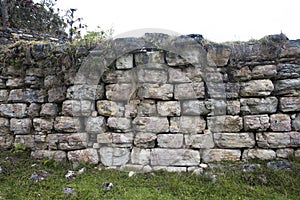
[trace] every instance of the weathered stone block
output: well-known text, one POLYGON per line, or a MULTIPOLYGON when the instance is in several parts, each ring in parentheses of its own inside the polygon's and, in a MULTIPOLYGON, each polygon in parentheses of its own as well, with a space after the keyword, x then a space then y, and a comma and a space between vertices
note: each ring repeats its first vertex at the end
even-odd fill
POLYGON ((130 153, 129 149, 125 148, 115 148, 107 147, 103 147, 99 149, 100 155, 100 159, 102 164, 106 166, 121 166, 125 164, 129 161, 130 157, 130 153))
POLYGON ((246 81, 251 79, 251 71, 248 66, 244 67, 243 67, 239 69, 232 69, 232 73, 231 71, 234 80, 237 81, 246 81))
POLYGON ((249 148, 254 147, 255 143, 254 133, 214 133, 214 140, 217 147, 222 148, 249 148))
POLYGON ((54 129, 58 132, 75 132, 80 131, 82 127, 81 128, 81 123, 79 119, 80 118, 70 117, 60 116, 55 118, 54 127, 54 129))
POLYGON ((168 117, 136 117, 133 121, 133 128, 135 131, 142 132, 149 132, 156 133, 165 132, 169 132, 169 122, 167 118, 168 117), (159 126, 156 125, 159 124, 159 126))
POLYGON ((180 68, 168 68, 169 79, 168 82, 171 83, 189 83, 193 81, 188 77, 186 72, 182 71, 184 70, 180 68))
POLYGON ((277 149, 276 152, 276 156, 279 158, 289 158, 289 156, 293 156, 294 154, 294 149, 290 148, 285 148, 283 149, 277 149))
POLYGON ((291 131, 291 120, 289 115, 285 114, 274 114, 270 116, 270 119, 271 127, 270 127, 272 131, 291 131))
POLYGON ((300 97, 282 97, 281 99, 280 97, 280 102, 279 107, 282 112, 289 112, 300 111, 300 97))
POLYGON ((0 149, 6 149, 12 147, 13 141, 14 140, 13 135, 8 135, 8 134, 6 135, 0 135, 0 149))
POLYGON ((205 91, 204 82, 195 82, 191 83, 175 84, 174 94, 174 98, 177 100, 193 99, 204 98, 205 96, 205 91))
POLYGON ((161 84, 162 83, 166 83, 168 79, 168 75, 167 71, 163 70, 159 70, 145 69, 139 69, 137 72, 137 78, 139 83, 157 83, 161 84))
POLYGON ((139 90, 138 95, 140 96, 138 97, 149 99, 149 98, 153 99, 166 100, 173 98, 173 85, 169 84, 154 84, 144 83, 139 90))
POLYGON ((294 130, 299 131, 300 129, 300 114, 297 114, 293 120, 292 121, 292 126, 294 130))
POLYGON ((12 79, 8 79, 6 83, 6 86, 10 88, 16 88, 23 87, 24 85, 24 79, 22 78, 10 78, 12 79))
POLYGON ((117 132, 127 132, 131 131, 131 119, 127 118, 117 117, 109 117, 107 121, 107 123, 108 127, 112 129, 117 132))
POLYGON ((241 83, 240 86, 241 86, 240 91, 240 95, 243 97, 255 97, 266 96, 270 95, 274 88, 273 84, 271 80, 252 80, 250 81, 241 83))
POLYGON ((277 65, 257 65, 259 66, 255 66, 252 70, 251 77, 254 79, 267 78, 271 78, 275 77, 277 73, 276 66, 277 65))
POLYGON ((192 148, 196 148, 203 149, 212 148, 216 145, 214 145, 213 137, 211 133, 206 133, 208 134, 197 134, 185 135, 185 145, 190 146, 192 148))
POLYGON ((135 54, 135 61, 136 65, 145 65, 155 63, 163 64, 165 63, 164 58, 164 52, 156 51, 151 51, 147 52, 143 52, 135 54))
POLYGON ((98 112, 100 115, 109 116, 116 116, 120 117, 124 115, 124 105, 121 103, 116 102, 112 101, 104 100, 100 100, 102 101, 97 101, 97 108, 98 112))
POLYGON ((300 158, 300 149, 299 149, 295 151, 295 156, 296 158, 300 158))
POLYGON ((8 91, 6 90, 0 90, 0 102, 6 102, 8 99, 8 91))
POLYGON ((248 116, 244 116, 244 130, 247 131, 266 131, 270 126, 269 120, 269 116, 267 115, 246 115, 248 116))
POLYGON ((105 130, 105 118, 101 116, 97 116, 99 117, 89 117, 86 122, 85 128, 86 132, 91 133, 103 133, 105 130))
POLYGON ((30 135, 16 135, 15 137, 14 144, 12 145, 16 146, 20 144, 24 146, 25 147, 32 149, 35 149, 36 144, 34 140, 34 136, 30 135))
POLYGON ((102 85, 76 85, 69 87, 67 90, 67 98, 71 99, 84 100, 93 100, 102 99, 104 95, 104 86, 102 85))
POLYGON ((257 145, 262 148, 281 148, 292 147, 296 146, 300 144, 300 133, 298 132, 265 132, 263 133, 257 133, 256 135, 257 145), (293 138, 295 138, 296 139, 292 141, 293 138))
POLYGON ((291 144, 288 146, 293 147, 299 147, 300 145, 300 132, 290 132, 289 135, 290 133, 291 140, 291 144))
POLYGON ((158 101, 157 104, 157 110, 159 115, 162 116, 180 116, 181 112, 180 102, 176 101, 158 101))
POLYGON ((123 83, 130 83, 137 82, 136 76, 136 72, 137 73, 135 69, 131 69, 133 70, 115 70, 105 71, 102 76, 102 79, 104 83, 112 84, 123 83))
POLYGON ((144 100, 140 102, 137 109, 138 109, 138 116, 147 117, 154 116, 158 116, 156 104, 157 103, 153 100, 144 100))
POLYGON ((276 97, 268 97, 264 98, 254 98, 244 99, 240 99, 241 105, 241 110, 242 114, 262 114, 275 113, 277 110, 278 101, 276 97))
POLYGON ((85 100, 66 100, 65 102, 64 100, 62 107, 62 111, 63 115, 72 116, 90 116, 91 113, 94 108, 93 104, 91 101, 85 100))
POLYGON ((18 134, 30 134, 31 132, 32 123, 31 119, 27 118, 23 119, 18 119, 12 118, 10 121, 10 131, 12 131, 15 135, 18 134))
POLYGON ((41 106, 39 104, 35 103, 32 103, 28 106, 27 113, 28 116, 33 118, 34 117, 38 117, 40 114, 41 106))
POLYGON ((40 116, 53 117, 55 117, 57 115, 58 109, 57 104, 51 103, 45 103, 47 104, 43 104, 41 107, 40 116))
POLYGON ((134 144, 136 147, 143 148, 153 148, 155 146, 155 142, 157 137, 156 134, 152 133, 147 133, 141 132, 143 133, 137 133, 135 136, 134 140, 134 144))
POLYGON ((33 126, 35 131, 45 133, 51 133, 51 132, 53 128, 54 120, 52 119, 35 118, 34 118, 33 121, 33 126))
POLYGON ((296 78, 298 79, 290 79, 278 80, 275 82, 275 86, 274 93, 277 95, 294 96, 298 96, 300 92, 300 78, 296 78))
POLYGON ((255 159, 266 160, 271 160, 276 158, 276 154, 275 151, 271 150, 263 149, 248 149, 250 150, 246 150, 243 152, 242 159, 245 160, 255 159))
POLYGON ((172 117, 170 121, 170 132, 175 133, 180 133, 191 134, 202 133, 206 126, 206 122, 203 117, 199 116, 183 116, 179 117, 172 117))
POLYGON ((10 127, 9 120, 5 118, 0 118, 0 136, 2 136, 6 135, 10 133, 10 127))
POLYGON ((207 163, 210 162, 218 162, 226 160, 240 160, 241 154, 241 150, 223 149, 204 149, 202 153, 202 156, 203 162, 207 163))
POLYGON ((129 69, 133 68, 133 55, 131 54, 128 54, 124 55, 120 57, 116 60, 116 68, 119 69, 129 69))
POLYGON ((111 132, 106 132, 98 134, 97 135, 97 143, 101 144, 105 144, 106 145, 111 146, 112 144, 113 137, 111 132))
POLYGON ((209 45, 207 50, 208 54, 207 55, 208 65, 211 66, 224 66, 228 64, 229 58, 231 54, 231 50, 228 46, 217 44, 212 44, 214 45, 209 45))
POLYGON ((240 101, 236 100, 230 100, 226 102, 227 106, 227 114, 230 115, 239 115, 240 111, 240 101))
POLYGON ((72 162, 81 162, 91 164, 98 164, 99 162, 99 158, 98 153, 96 149, 82 149, 84 150, 69 151, 67 155, 68 159, 72 162))
POLYGON ((294 64, 285 63, 281 63, 277 65, 277 74, 276 78, 279 79, 298 78, 300 77, 300 65, 294 64))
POLYGON ((151 157, 150 161, 151 165, 155 166, 194 166, 199 164, 200 162, 200 155, 199 151, 192 150, 188 149, 162 149, 156 148, 151 151, 151 157))
POLYGON ((225 84, 225 86, 226 98, 229 99, 238 98, 239 96, 240 87, 240 83, 239 82, 235 83, 229 83, 231 82, 225 84))
POLYGON ((169 50, 166 54, 166 60, 168 65, 171 66, 180 66, 187 65, 190 63, 186 61, 187 60, 181 57, 181 56, 176 54, 172 52, 169 52, 169 50))
POLYGON ((132 95, 134 95, 136 91, 137 88, 134 88, 134 85, 130 84, 125 84, 126 83, 122 84, 115 84, 107 85, 106 88, 106 93, 107 99, 115 101, 129 101, 130 98, 131 100, 132 95))
POLYGON ((51 102, 60 102, 64 100, 65 100, 66 96, 66 88, 64 87, 57 87, 55 88, 49 89, 48 92, 48 101, 51 102))
POLYGON ((190 115, 194 116, 205 115, 209 113, 210 111, 210 110, 208 107, 210 106, 206 105, 206 102, 197 100, 187 100, 182 102, 182 115, 190 115))
POLYGON ((47 138, 47 142, 49 145, 49 149, 62 150, 76 150, 83 149, 87 147, 88 139, 88 134, 86 133, 73 133, 71 134, 49 134, 47 138))
POLYGON ((3 117, 15 117, 19 118, 27 116, 26 115, 26 111, 27 105, 25 104, 20 103, 17 103, 13 104, 0 104, 0 116, 3 117))
POLYGON ((127 118, 135 118, 137 116, 138 112, 138 107, 140 103, 140 100, 130 100, 126 105, 125 103, 125 107, 124 116, 127 118))
POLYGON ((132 147, 133 142, 134 138, 134 134, 132 133, 112 133, 112 142, 113 146, 120 147, 132 147))
POLYGON ((67 156, 66 157, 66 152, 62 151, 58 151, 44 150, 36 150, 31 152, 31 157, 34 159, 40 159, 38 160, 47 159, 45 158, 49 159, 53 159, 58 162, 61 161, 65 160, 67 156))
POLYGON ((158 134, 157 137, 158 147, 165 148, 181 148, 183 145, 183 134, 158 134))
POLYGON ((137 148, 133 148, 131 154, 131 162, 134 164, 145 165, 149 165, 150 163, 150 149, 143 149, 137 148))
POLYGON ((241 117, 237 116, 231 116, 227 115, 229 116, 220 116, 208 117, 207 123, 208 125, 208 129, 213 132, 215 133, 218 132, 239 132, 243 127, 243 121, 241 117))

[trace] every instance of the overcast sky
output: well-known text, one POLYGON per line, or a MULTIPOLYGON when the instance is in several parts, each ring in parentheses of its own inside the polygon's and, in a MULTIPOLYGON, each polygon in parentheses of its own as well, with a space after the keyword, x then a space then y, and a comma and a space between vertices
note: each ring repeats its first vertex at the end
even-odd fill
POLYGON ((300 39, 300 0, 103 0, 57 0, 57 6, 64 9, 71 8, 78 8, 77 14, 84 18, 84 22, 88 25, 90 30, 94 30, 99 25, 105 29, 114 28, 114 37, 127 32, 131 32, 125 36, 134 35, 136 29, 143 29, 147 31, 163 32, 163 29, 175 32, 181 34, 187 34, 196 33, 201 34, 207 39, 217 42, 240 40, 259 39, 266 35, 273 34, 283 33, 287 35, 289 39, 300 39))

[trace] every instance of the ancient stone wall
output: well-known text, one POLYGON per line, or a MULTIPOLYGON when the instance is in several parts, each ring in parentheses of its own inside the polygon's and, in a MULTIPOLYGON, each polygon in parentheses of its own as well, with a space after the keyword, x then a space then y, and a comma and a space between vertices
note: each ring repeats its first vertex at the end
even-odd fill
POLYGON ((181 171, 194 170, 202 163, 226 160, 237 160, 286 158, 291 155, 300 157, 300 40, 289 40, 283 35, 272 35, 256 41, 217 44, 184 36, 174 37, 162 34, 147 34, 141 38, 125 38, 106 42, 94 50, 81 62, 78 57, 70 54, 62 45, 32 44, 28 47, 14 45, 1 55, 0 102, 0 148, 9 148, 20 143, 32 149, 32 157, 38 159, 49 157, 58 160, 67 158, 72 161, 80 161, 112 167, 128 167, 146 171, 162 169, 181 171))

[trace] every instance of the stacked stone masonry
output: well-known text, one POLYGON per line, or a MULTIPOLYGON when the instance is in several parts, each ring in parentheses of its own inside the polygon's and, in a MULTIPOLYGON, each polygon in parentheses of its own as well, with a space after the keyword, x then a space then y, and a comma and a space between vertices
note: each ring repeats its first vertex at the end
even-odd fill
POLYGON ((222 44, 216 44, 203 40, 199 43, 188 37, 175 38, 161 34, 148 34, 141 38, 127 38, 111 41, 109 48, 104 45, 93 51, 86 59, 96 60, 96 65, 92 62, 86 62, 82 68, 87 67, 81 75, 80 69, 64 67, 68 56, 64 56, 58 68, 44 63, 45 58, 55 55, 57 49, 47 44, 34 44, 30 47, 32 62, 21 61, 5 63, 1 69, 0 88, 0 148, 9 148, 20 143, 31 149, 33 158, 40 159, 48 157, 58 160, 66 160, 100 164, 109 167, 126 167, 146 171, 164 169, 171 171, 185 171, 195 169, 202 163, 226 160, 237 160, 286 158, 291 155, 300 157, 300 40, 288 40, 284 35, 271 35, 257 41, 222 44), (176 45, 183 49, 172 48, 176 45), (115 51, 109 55, 110 50, 115 51))

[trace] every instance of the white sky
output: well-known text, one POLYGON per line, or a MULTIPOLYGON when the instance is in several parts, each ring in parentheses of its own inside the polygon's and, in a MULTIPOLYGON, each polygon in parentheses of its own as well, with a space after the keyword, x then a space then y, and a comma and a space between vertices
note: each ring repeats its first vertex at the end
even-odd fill
POLYGON ((84 18, 84 22, 88 25, 90 30, 94 30, 99 25, 105 29, 114 28, 114 37, 125 32, 146 28, 144 29, 155 28, 156 30, 165 29, 176 32, 180 34, 187 34, 196 33, 201 34, 207 39, 217 42, 240 40, 259 39, 266 35, 273 34, 283 33, 287 35, 289 39, 300 39, 300 0, 183 0, 100 0, 57 0, 57 6, 64 9, 71 8, 78 8, 77 15, 84 18))

